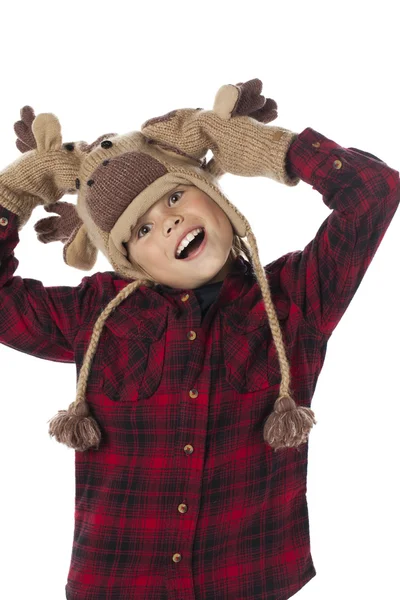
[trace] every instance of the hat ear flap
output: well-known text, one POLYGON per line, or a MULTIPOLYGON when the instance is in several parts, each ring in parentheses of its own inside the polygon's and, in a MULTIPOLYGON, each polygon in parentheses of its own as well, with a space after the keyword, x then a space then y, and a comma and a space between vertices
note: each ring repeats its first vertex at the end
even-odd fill
POLYGON ((68 241, 64 244, 63 255, 64 262, 69 266, 82 270, 87 271, 93 268, 96 262, 98 251, 97 247, 93 245, 87 233, 86 227, 83 223, 80 227, 75 229, 71 235, 68 241))

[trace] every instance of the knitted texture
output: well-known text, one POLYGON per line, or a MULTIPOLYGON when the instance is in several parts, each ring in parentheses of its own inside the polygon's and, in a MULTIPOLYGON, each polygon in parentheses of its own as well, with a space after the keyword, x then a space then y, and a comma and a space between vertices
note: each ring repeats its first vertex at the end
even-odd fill
POLYGON ((60 124, 55 116, 50 113, 44 113, 31 120, 34 115, 32 108, 27 106, 21 109, 21 120, 16 123, 14 128, 18 136, 17 147, 25 153, 0 173, 0 204, 18 215, 18 230, 28 221, 33 209, 37 206, 57 201, 66 193, 75 193, 75 183, 76 173, 79 168, 81 152, 76 144, 62 144, 60 124))
POLYGON ((148 121, 141 128, 142 133, 154 141, 179 147, 187 153, 196 157, 203 156, 210 149, 219 168, 225 172, 242 176, 264 176, 286 185, 293 185, 293 179, 287 172, 285 162, 288 148, 298 135, 282 127, 267 126, 256 121, 251 117, 246 116, 223 119, 213 111, 207 111, 200 109, 183 109, 173 111, 160 120, 148 121))
POLYGON ((46 244, 53 241, 60 241, 65 244, 69 240, 76 230, 80 228, 83 223, 77 213, 75 204, 67 202, 54 202, 56 203, 44 205, 45 212, 55 212, 60 216, 52 216, 43 218, 36 222, 34 226, 39 241, 46 244))

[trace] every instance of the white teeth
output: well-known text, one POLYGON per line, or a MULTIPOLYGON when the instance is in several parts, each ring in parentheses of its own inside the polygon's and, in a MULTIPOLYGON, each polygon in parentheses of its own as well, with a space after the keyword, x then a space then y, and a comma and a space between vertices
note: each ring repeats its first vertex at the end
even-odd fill
POLYGON ((203 231, 202 228, 197 228, 187 234, 178 247, 177 251, 176 252, 176 257, 180 257, 179 256, 185 247, 195 238, 197 234, 203 231))

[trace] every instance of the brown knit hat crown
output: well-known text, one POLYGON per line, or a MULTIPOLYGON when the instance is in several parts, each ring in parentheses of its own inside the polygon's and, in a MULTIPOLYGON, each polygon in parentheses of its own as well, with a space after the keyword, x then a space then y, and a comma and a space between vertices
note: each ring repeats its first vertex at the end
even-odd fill
POLYGON ((278 398, 263 428, 263 439, 274 448, 296 447, 306 442, 315 419, 312 409, 295 405, 290 386, 290 370, 278 319, 272 301, 268 282, 259 258, 257 244, 248 221, 226 197, 218 185, 219 178, 226 172, 248 176, 264 175, 291 186, 296 185, 300 179, 291 177, 285 169, 285 156, 290 144, 297 135, 285 129, 264 125, 277 117, 277 102, 261 95, 261 81, 257 79, 241 84, 224 86, 218 91, 212 112, 201 109, 181 109, 145 122, 141 131, 134 131, 125 135, 111 134, 101 135, 91 146, 81 142, 79 148, 84 154, 75 178, 78 194, 77 207, 71 204, 62 208, 60 202, 47 208, 69 218, 67 231, 52 234, 46 227, 49 219, 43 219, 35 225, 45 243, 57 239, 64 241, 64 261, 69 265, 86 271, 94 267, 98 249, 107 257, 116 272, 130 281, 98 316, 78 378, 76 399, 66 411, 60 411, 50 422, 49 433, 62 443, 79 451, 99 447, 101 436, 98 425, 91 415, 85 396, 87 380, 104 323, 113 310, 141 285, 154 286, 155 282, 150 281, 129 262, 124 244, 130 239, 132 226, 160 198, 180 184, 194 185, 210 196, 228 216, 234 231, 241 238, 246 237, 250 246, 253 269, 260 287, 279 361, 282 377, 278 398), (253 152, 240 153, 240 145, 251 139, 253 152), (207 163, 206 152, 211 149, 214 157, 207 163))

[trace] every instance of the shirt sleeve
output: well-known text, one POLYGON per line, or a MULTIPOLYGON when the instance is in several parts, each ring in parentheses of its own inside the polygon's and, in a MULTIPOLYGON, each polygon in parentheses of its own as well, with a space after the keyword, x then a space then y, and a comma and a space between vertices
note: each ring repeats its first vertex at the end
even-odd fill
POLYGON ((40 281, 13 275, 20 263, 14 255, 14 249, 19 241, 17 226, 17 215, 0 205, 0 343, 30 355, 58 362, 74 363, 74 344, 75 336, 90 314, 97 314, 98 295, 95 276, 84 277, 78 287, 59 286, 45 287, 40 281))
POLYGON ((374 155, 356 148, 345 148, 311 128, 306 128, 290 146, 287 155, 287 170, 309 184, 320 193, 325 204, 333 211, 322 224, 313 240, 302 250, 285 255, 280 274, 280 282, 295 304, 300 308, 307 323, 321 335, 330 336, 348 307, 360 284, 391 222, 400 201, 399 173, 374 155))

